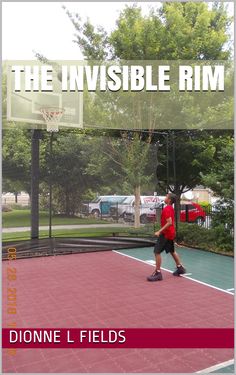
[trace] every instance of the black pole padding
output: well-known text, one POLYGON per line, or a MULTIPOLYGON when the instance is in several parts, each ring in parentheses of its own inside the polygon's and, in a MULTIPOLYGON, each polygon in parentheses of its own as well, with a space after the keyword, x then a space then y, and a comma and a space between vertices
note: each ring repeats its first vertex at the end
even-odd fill
POLYGON ((179 208, 176 202, 174 206, 175 212, 175 222, 176 236, 176 240, 178 243, 178 236, 179 238, 178 233, 178 208, 179 208))
MULTIPOLYGON (((173 170, 174 188, 175 193, 177 188, 176 170, 176 148, 174 132, 172 132, 172 139, 173 147, 172 151, 173 165, 173 170)), ((179 208, 176 202, 175 204, 175 218, 176 236, 176 241, 178 241, 178 228, 179 212, 179 208)))
POLYGON ((31 239, 39 239, 39 178, 40 174, 39 157, 39 153, 40 139, 42 138, 42 134, 41 130, 36 129, 32 130, 31 143, 31 239))
POLYGON ((166 139, 166 158, 167 162, 166 173, 166 192, 168 195, 169 189, 169 136, 167 132, 166 139))
POLYGON ((50 149, 49 151, 50 155, 49 168, 49 238, 53 237, 52 236, 52 169, 53 165, 52 161, 52 157, 53 139, 53 132, 51 132, 50 135, 50 149))

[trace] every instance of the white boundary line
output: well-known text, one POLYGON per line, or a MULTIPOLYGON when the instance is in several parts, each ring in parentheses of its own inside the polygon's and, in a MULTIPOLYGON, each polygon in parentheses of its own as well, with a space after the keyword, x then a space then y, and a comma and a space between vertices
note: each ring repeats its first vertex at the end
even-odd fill
MULTIPOLYGON (((182 275, 181 277, 183 277, 187 279, 191 280, 198 283, 212 288, 220 291, 231 295, 234 296, 234 293, 231 292, 227 290, 222 289, 198 280, 192 278, 187 276, 182 275)), ((149 265, 154 266, 151 264, 147 261, 142 260, 126 254, 124 254, 116 250, 112 250, 113 252, 118 254, 135 260, 146 264, 149 265)), ((168 272, 172 273, 173 272, 165 268, 161 267, 161 268, 167 272, 168 272)))
POLYGON ((198 371, 195 373, 208 373, 221 369, 230 365, 234 364, 234 359, 230 360, 229 360, 225 362, 220 363, 216 365, 210 367, 203 370, 198 371))

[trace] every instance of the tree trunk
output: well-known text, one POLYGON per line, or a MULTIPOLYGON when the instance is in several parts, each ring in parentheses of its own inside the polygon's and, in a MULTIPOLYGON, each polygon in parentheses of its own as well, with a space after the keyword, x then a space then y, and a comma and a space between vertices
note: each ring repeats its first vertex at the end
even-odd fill
POLYGON ((17 205, 18 201, 18 192, 15 192, 14 194, 15 198, 15 202, 17 205))
POLYGON ((32 203, 31 196, 31 192, 28 192, 27 190, 27 192, 29 196, 28 205, 31 206, 31 201, 32 203))
POLYGON ((136 186, 135 188, 135 192, 134 193, 135 197, 134 214, 134 226, 135 228, 139 228, 140 226, 140 186, 136 186))
POLYGON ((67 190, 65 193, 65 212, 67 217, 71 216, 70 215, 70 204, 69 193, 67 190))
POLYGON ((176 241, 178 241, 178 228, 180 220, 180 205, 181 193, 182 192, 178 191, 174 193, 176 194, 176 195, 175 212, 175 219, 176 235, 176 241))
POLYGON ((181 192, 178 191, 174 194, 176 194, 176 202, 175 207, 176 215, 176 219, 179 223, 180 219, 180 204, 181 196, 181 192))

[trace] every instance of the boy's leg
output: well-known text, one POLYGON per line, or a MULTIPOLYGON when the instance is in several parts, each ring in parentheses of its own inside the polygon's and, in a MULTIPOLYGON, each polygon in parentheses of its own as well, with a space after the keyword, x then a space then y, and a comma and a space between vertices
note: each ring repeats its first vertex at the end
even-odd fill
POLYGON ((160 272, 162 259, 161 256, 161 254, 157 254, 159 253, 155 254, 156 262, 156 270, 160 272))
POLYGON ((155 253, 156 263, 156 268, 154 272, 153 271, 152 275, 148 276, 147 279, 149 281, 159 281, 163 279, 162 274, 160 269, 161 265, 161 255, 157 253, 155 253))
POLYGON ((175 271, 173 273, 174 276, 178 276, 182 274, 186 273, 186 271, 182 264, 181 265, 181 261, 179 256, 176 251, 172 252, 171 253, 171 254, 174 260, 175 260, 176 266, 177 267, 175 271))
POLYGON ((181 265, 180 257, 179 256, 177 252, 175 251, 171 253, 171 254, 175 261, 176 265, 176 266, 181 265))
POLYGON ((164 236, 160 236, 157 240, 157 242, 154 248, 154 252, 156 261, 156 268, 152 275, 148 276, 147 279, 149 281, 158 281, 162 280, 162 276, 160 268, 161 268, 161 263, 162 259, 161 256, 161 252, 162 252, 166 242, 164 236))

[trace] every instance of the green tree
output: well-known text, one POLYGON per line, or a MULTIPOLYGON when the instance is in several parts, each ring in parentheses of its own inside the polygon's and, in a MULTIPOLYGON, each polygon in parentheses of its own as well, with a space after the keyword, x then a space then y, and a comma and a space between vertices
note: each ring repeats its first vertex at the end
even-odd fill
POLYGON ((123 140, 125 147, 125 151, 122 155, 121 161, 124 174, 124 182, 131 186, 133 189, 135 198, 135 202, 134 209, 135 207, 134 218, 135 220, 134 225, 137 229, 140 225, 140 204, 141 186, 142 186, 150 182, 151 176, 145 173, 149 163, 150 163, 150 143, 142 140, 142 134, 134 133, 131 138, 127 133, 123 135, 123 140))
POLYGON ((92 184, 91 187, 93 192, 102 195, 110 195, 116 194, 121 195, 127 193, 126 189, 123 189, 121 185, 122 177, 122 172, 119 158, 120 150, 120 139, 116 137, 110 137, 109 134, 105 135, 100 132, 100 134, 92 135, 93 136, 87 135, 84 139, 88 159, 85 171, 87 175, 91 176, 92 180, 92 184))
POLYGON ((181 131, 175 130, 166 132, 162 139, 163 146, 160 150, 158 154, 157 168, 156 172, 157 176, 157 184, 163 189, 167 187, 167 190, 173 192, 177 197, 177 210, 179 210, 180 200, 181 195, 192 189, 197 185, 202 184, 202 174, 210 172, 216 151, 216 142, 218 135, 213 132, 207 131, 181 131))
POLYGON ((117 194, 130 194, 134 193, 135 197, 135 227, 140 226, 140 192, 154 184, 152 180, 154 175, 153 170, 150 174, 150 169, 155 167, 153 160, 153 145, 150 145, 148 138, 141 140, 142 134, 138 132, 123 132, 121 137, 101 137, 97 139, 93 139, 90 150, 90 158, 86 169, 89 174, 93 174, 96 178, 97 182, 100 178, 100 190, 102 187, 104 193, 117 194))
MULTIPOLYGON (((108 36, 101 27, 96 30, 89 21, 83 24, 78 14, 74 15, 65 9, 76 30, 76 42, 81 49, 85 57, 89 60, 94 59, 101 60, 105 59, 144 60, 228 60, 231 51, 229 45, 230 37, 228 31, 229 26, 232 20, 228 15, 224 4, 215 2, 211 9, 206 3, 186 2, 163 3, 159 8, 153 8, 147 16, 142 15, 141 8, 136 5, 128 6, 120 13, 114 30, 108 36)), ((201 182, 201 173, 207 172, 214 155, 214 146, 208 143, 208 136, 199 140, 196 136, 188 132, 179 136, 175 130, 174 135, 176 149, 175 164, 172 159, 173 154, 169 153, 169 160, 165 161, 165 156, 160 152, 157 174, 158 184, 164 189, 169 182, 169 189, 177 194, 179 203, 181 193, 185 192, 201 182), (166 168, 176 164, 176 170, 172 172, 170 180, 166 182, 166 168)), ((195 127, 196 121, 200 123, 204 121, 204 116, 208 107, 206 102, 205 108, 199 117, 200 110, 190 98, 191 107, 187 102, 182 108, 189 125, 195 127)), ((171 127, 178 126, 178 121, 181 125, 182 118, 178 119, 174 112, 169 114, 165 121, 171 127)), ((219 107, 207 115, 213 124, 218 117, 219 107)), ((230 121, 233 115, 229 109, 229 100, 225 100, 221 109, 226 113, 231 113, 230 121)), ((132 159, 126 158, 131 167, 126 170, 132 169, 132 159)), ((98 98, 98 107, 103 108, 98 98)), ((180 105, 182 101, 178 104, 174 101, 173 105, 180 105)), ((166 103, 163 104, 166 110, 166 103)))
POLYGON ((215 151, 213 162, 211 166, 211 171, 207 174, 203 174, 203 179, 208 186, 213 190, 216 195, 225 199, 232 200, 234 195, 234 142, 233 135, 226 134, 225 136, 221 135, 214 139, 215 143, 216 153, 215 151))
POLYGON ((230 230, 233 229, 234 221, 234 204, 233 200, 234 194, 234 142, 233 137, 228 135, 224 137, 220 136, 216 139, 216 150, 213 163, 210 172, 203 174, 203 181, 206 185, 212 189, 216 196, 220 198, 217 211, 213 218, 213 224, 216 226, 224 224, 225 228, 230 230))
POLYGON ((230 48, 223 49, 225 45, 230 42, 230 36, 228 30, 233 18, 228 16, 226 8, 223 3, 215 2, 211 10, 207 3, 187 2, 163 3, 160 8, 154 7, 147 16, 143 16, 141 8, 136 5, 128 6, 121 12, 117 21, 115 29, 108 35, 101 26, 96 29, 89 20, 83 23, 78 13, 74 14, 64 7, 66 12, 74 26, 76 31, 75 38, 75 42, 81 49, 85 57, 89 60, 106 60, 110 58, 116 59, 133 60, 176 60, 180 59, 185 60, 227 60, 230 56, 230 48))
POLYGON ((13 129, 5 130, 3 132, 2 162, 3 172, 3 191, 8 191, 14 193, 16 193, 22 190, 28 192, 30 195, 30 170, 31 154, 30 131, 17 128, 13 129))
POLYGON ((52 182, 54 202, 55 207, 54 208, 67 216, 73 215, 77 213, 84 193, 92 185, 93 181, 92 177, 88 176, 86 172, 86 167, 88 162, 83 134, 78 133, 77 131, 65 132, 61 131, 59 135, 54 136, 52 154, 50 158, 49 142, 45 150, 45 174, 42 179, 49 185, 51 177, 52 182))
POLYGON ((17 205, 18 201, 18 196, 20 192, 24 190, 21 182, 14 181, 14 183, 12 180, 5 178, 4 177, 2 184, 2 191, 5 192, 10 192, 14 194, 15 198, 15 202, 17 205))

